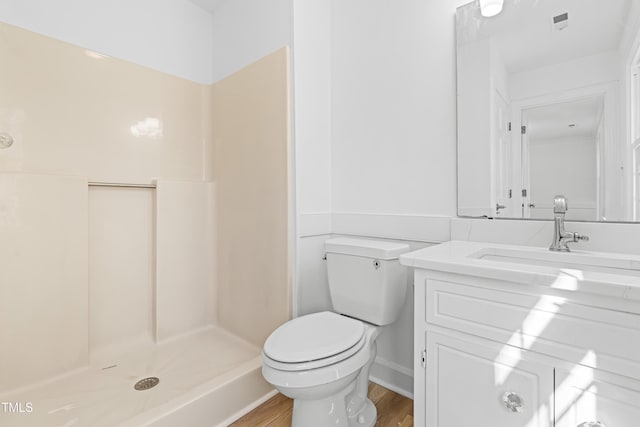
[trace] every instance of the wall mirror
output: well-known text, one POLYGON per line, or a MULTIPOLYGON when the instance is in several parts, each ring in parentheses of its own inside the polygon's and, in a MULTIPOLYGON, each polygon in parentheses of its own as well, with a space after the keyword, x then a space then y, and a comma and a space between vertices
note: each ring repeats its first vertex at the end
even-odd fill
POLYGON ((481 15, 478 1, 459 7, 456 14, 457 44, 458 166, 458 215, 477 217, 551 219, 553 195, 564 194, 568 200, 567 219, 591 221, 640 221, 640 0, 505 0, 502 12, 490 19, 481 15))

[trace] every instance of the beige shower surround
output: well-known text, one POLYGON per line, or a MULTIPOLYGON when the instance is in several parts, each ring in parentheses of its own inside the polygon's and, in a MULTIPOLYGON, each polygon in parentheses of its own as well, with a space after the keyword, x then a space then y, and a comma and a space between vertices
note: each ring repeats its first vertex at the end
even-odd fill
MULTIPOLYGON (((71 192, 82 208, 69 215, 76 204, 56 206, 54 212, 64 222, 66 235, 44 231, 33 244, 53 252, 63 238, 78 257, 74 265, 51 265, 47 280, 29 284, 29 292, 38 292, 37 286, 46 286, 48 292, 77 296, 55 301, 65 310, 51 309, 57 314, 46 319, 47 331, 65 330, 65 337, 84 337, 73 345, 73 355, 48 357, 44 353, 55 351, 55 339, 47 350, 29 341, 29 334, 44 324, 21 324, 19 343, 15 333, 0 333, 0 346, 4 351, 0 391, 43 380, 86 365, 91 348, 86 339, 88 323, 86 293, 91 292, 89 280, 83 279, 77 295, 62 278, 69 275, 86 278, 90 260, 80 254, 87 252, 86 188, 59 180, 66 176, 78 176, 83 181, 147 183, 157 180, 192 183, 215 182, 213 242, 217 253, 210 261, 218 270, 210 289, 201 289, 203 298, 214 298, 217 303, 215 323, 259 346, 274 327, 290 318, 289 229, 289 51, 285 47, 213 85, 202 85, 100 54, 15 27, 0 22, 0 132, 10 132, 15 141, 10 149, 0 150, 0 173, 10 180, 10 175, 21 176, 30 189, 24 206, 33 206, 31 222, 46 227, 47 206, 42 207, 40 220, 36 215, 40 189, 45 193, 49 186, 39 184, 51 176, 51 185, 62 186, 58 192, 71 192), (150 118, 159 120, 161 131, 144 136, 133 129, 150 118), (26 374, 20 379, 9 372, 26 374), (31 354, 29 358, 19 358, 18 354, 31 354), (84 313, 81 320, 70 317, 84 313), (12 363, 21 365, 12 371, 12 363)), ((1 276, 0 294, 9 296, 9 305, 14 285, 29 278, 18 277, 35 266, 18 264, 13 266, 16 277, 1 276)), ((14 317, 2 318, 5 332, 25 316, 16 310, 14 317)), ((0 234, 20 240, 23 231, 5 228, 0 234)), ((184 334, 185 330, 171 331, 171 325, 156 319, 157 326, 167 325, 166 331, 184 334)), ((160 317, 172 307, 166 305, 154 314, 160 317)), ((173 278, 176 288, 190 285, 173 278)), ((189 298, 198 298, 191 288, 189 298)))
POLYGON ((211 144, 205 140, 206 123, 211 120, 208 108, 209 87, 110 57, 5 24, 0 23, 0 130, 12 134, 15 141, 12 149, 0 151, 0 170, 85 176, 92 180, 149 183, 154 177, 175 180, 199 181, 203 179, 204 169, 209 168, 203 160, 203 144, 211 144), (131 129, 148 118, 160 120, 162 127, 162 135, 136 136, 131 129))
POLYGON ((224 327, 261 347, 267 337, 277 326, 290 318, 288 243, 289 159, 288 82, 288 51, 285 47, 215 84, 212 91, 213 108, 214 166, 217 195, 217 229, 219 322, 224 327))

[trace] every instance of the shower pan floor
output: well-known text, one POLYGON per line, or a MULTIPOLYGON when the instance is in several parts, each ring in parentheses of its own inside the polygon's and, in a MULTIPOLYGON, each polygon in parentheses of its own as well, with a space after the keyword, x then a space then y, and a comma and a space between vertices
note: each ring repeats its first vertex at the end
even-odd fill
MULTIPOLYGON (((18 393, 0 396, 0 401, 12 403, 12 407, 0 406, 0 424, 4 427, 29 427, 33 426, 62 427, 164 426, 166 417, 180 409, 248 374, 258 379, 260 364, 260 349, 217 327, 166 343, 153 345, 86 369, 34 388, 27 389, 18 393), (148 377, 157 377, 160 381, 154 387, 142 390, 133 389, 136 382, 148 377)), ((232 413, 223 414, 225 419, 239 410, 231 407, 232 413)), ((208 420, 208 426, 220 421, 208 420)))

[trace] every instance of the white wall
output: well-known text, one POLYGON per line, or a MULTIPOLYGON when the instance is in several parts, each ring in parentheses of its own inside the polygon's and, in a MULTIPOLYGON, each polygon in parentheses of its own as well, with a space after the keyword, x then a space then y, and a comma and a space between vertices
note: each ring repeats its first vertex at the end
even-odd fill
POLYGON ((486 106, 493 106, 492 80, 491 43, 489 39, 484 39, 464 44, 459 47, 457 54, 457 93, 459 98, 465 101, 457 104, 458 130, 457 137, 461 142, 457 151, 458 161, 457 166, 469 179, 460 180, 457 187, 458 199, 463 202, 458 206, 458 212, 463 215, 478 216, 484 215, 493 216, 495 210, 491 207, 494 202, 492 156, 491 148, 493 135, 491 130, 492 124, 491 109, 486 106))
POLYGON ((491 65, 491 80, 493 89, 499 93, 505 101, 509 101, 511 97, 509 86, 509 76, 503 59, 498 48, 495 46, 495 42, 492 40, 490 52, 491 65))
POLYGON ((454 14, 456 5, 465 1, 436 1, 406 0, 390 2, 365 0, 337 1, 332 2, 332 141, 333 211, 360 212, 431 214, 454 215, 456 202, 455 147, 455 85, 454 14))
POLYGON ((292 23, 291 0, 227 0, 220 4, 213 15, 212 48, 213 55, 212 81, 216 82, 249 64, 284 46, 291 46, 292 30, 292 23))
POLYGON ((597 220, 596 204, 597 184, 597 149, 596 140, 590 136, 576 136, 570 137, 531 140, 529 146, 530 199, 536 206, 531 212, 532 218, 541 218, 552 219, 552 201, 556 194, 561 194, 568 198, 570 208, 567 213, 566 219, 597 220), (567 167, 567 159, 571 159, 571 168, 567 167))
POLYGON ((324 243, 331 232, 331 181, 331 1, 295 0, 293 4, 293 64, 294 90, 295 192, 297 220, 296 263, 293 310, 294 316, 332 309, 327 282, 327 272, 323 261, 324 243))
POLYGON ((505 132, 500 133, 506 126, 505 108, 501 108, 502 100, 508 103, 510 99, 507 70, 493 39, 486 38, 457 44, 457 98, 465 100, 457 104, 457 138, 460 142, 457 147, 457 170, 465 175, 465 179, 460 180, 457 187, 459 203, 457 209, 457 214, 471 216, 496 216, 496 203, 508 204, 504 195, 508 187, 503 170, 511 165, 503 165, 507 159, 503 152, 505 143, 505 132))
MULTIPOLYGON (((298 217, 297 307, 299 315, 331 308, 323 256, 323 243, 332 233, 409 241, 416 247, 449 239, 449 216, 456 213, 456 157, 454 13, 456 4, 449 1, 427 2, 406 0, 390 3, 379 0, 316 2, 308 0, 293 0, 293 11, 296 186, 298 217)), ((378 362, 372 371, 375 378, 406 394, 411 394, 412 342, 412 300, 410 296, 400 320, 380 336, 378 362)))
MULTIPOLYGON (((625 130, 621 137, 626 143, 627 147, 631 145, 637 137, 631 130, 633 102, 632 77, 632 65, 635 59, 636 54, 640 48, 640 4, 632 1, 631 8, 625 28, 625 32, 618 50, 621 60, 619 72, 621 97, 620 102, 621 111, 627 112, 621 115, 621 121, 625 130)), ((627 193, 623 196, 630 200, 634 200, 633 169, 631 156, 626 156, 628 157, 626 165, 627 193)), ((633 203, 629 203, 625 213, 628 218, 633 218, 633 203)))
POLYGON ((187 0, 138 0, 134 1, 120 0, 102 1, 68 0, 51 1, 45 0, 3 0, 0 4, 0 21, 52 37, 104 54, 129 61, 173 75, 201 83, 211 83, 212 67, 213 24, 211 15, 187 0))
MULTIPOLYGON (((343 228, 340 233, 394 238, 393 233, 421 236, 407 239, 438 242, 444 227, 448 239, 448 223, 443 227, 433 215, 456 215, 456 86, 454 14, 456 6, 467 2, 443 0, 434 1, 406 0, 390 2, 379 0, 355 0, 346 2, 335 0, 332 4, 332 208, 334 214, 351 213, 350 229, 359 229, 358 234, 343 228)), ((377 363, 373 370, 374 378, 399 391, 407 392, 403 379, 412 371, 413 347, 411 337, 413 332, 412 311, 408 307, 397 323, 381 336, 377 363)), ((338 231, 334 219, 333 230, 338 231)))
POLYGON ((331 212, 331 89, 331 1, 297 0, 293 4, 293 46, 294 86, 296 158, 296 194, 298 214, 320 214, 325 216, 331 212))

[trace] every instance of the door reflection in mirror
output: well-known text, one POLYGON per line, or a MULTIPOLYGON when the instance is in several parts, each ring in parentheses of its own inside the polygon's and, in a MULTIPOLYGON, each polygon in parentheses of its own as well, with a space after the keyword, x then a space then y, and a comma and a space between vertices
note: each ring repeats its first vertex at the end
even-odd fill
POLYGON ((458 214, 462 216, 551 219, 553 195, 564 192, 572 201, 571 219, 593 221, 638 221, 640 197, 640 138, 631 129, 638 129, 640 104, 637 76, 638 53, 640 49, 640 0, 607 0, 606 5, 600 0, 505 0, 504 11, 499 15, 488 19, 481 16, 477 1, 458 8, 456 15, 457 41, 458 142, 458 214), (566 16, 561 26, 556 25, 553 17, 566 16), (506 207, 496 211, 496 205, 506 207))
MULTIPOLYGON (((572 201, 572 208, 566 215, 567 220, 596 220, 602 217, 599 179, 607 180, 601 170, 604 142, 603 98, 599 96, 591 97, 530 108, 522 110, 522 121, 526 129, 521 134, 523 184, 529 191, 524 205, 523 218, 553 218, 552 203, 555 194, 563 194, 572 201)), ((616 175, 609 179, 618 179, 616 175)))

